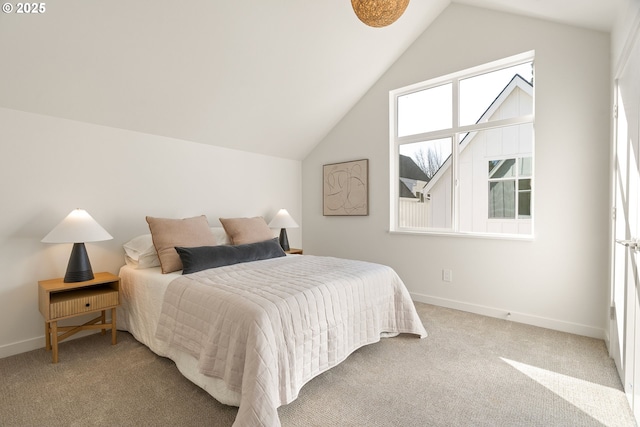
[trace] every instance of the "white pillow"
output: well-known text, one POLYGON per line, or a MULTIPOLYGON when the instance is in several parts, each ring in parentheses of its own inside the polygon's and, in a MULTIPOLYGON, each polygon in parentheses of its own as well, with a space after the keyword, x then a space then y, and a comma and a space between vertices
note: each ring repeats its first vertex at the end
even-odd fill
POLYGON ((211 230, 214 235, 217 245, 227 245, 231 244, 231 241, 224 228, 222 227, 211 227, 211 230))
MULTIPOLYGON (((160 266, 160 262, 153 242, 151 234, 145 234, 136 237, 125 243, 123 246, 125 253, 125 261, 128 265, 132 265, 139 269, 155 267, 160 266)), ((211 230, 214 235, 217 245, 226 245, 230 244, 230 240, 223 227, 211 227, 211 230)))
POLYGON ((146 252, 149 248, 153 248, 152 238, 151 234, 145 234, 136 237, 127 242, 123 245, 126 255, 135 261, 138 261, 140 255, 146 252))
POLYGON ((123 245, 125 251, 127 264, 132 264, 136 266, 136 268, 148 268, 160 266, 160 262, 155 248, 153 243, 151 234, 147 234, 138 236, 123 245))

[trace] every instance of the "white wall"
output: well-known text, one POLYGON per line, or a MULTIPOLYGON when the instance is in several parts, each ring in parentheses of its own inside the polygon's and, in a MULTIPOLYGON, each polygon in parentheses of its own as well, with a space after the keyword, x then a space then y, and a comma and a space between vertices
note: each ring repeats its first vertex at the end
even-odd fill
POLYGON ((303 206, 305 253, 340 256, 384 263, 396 269, 415 299, 490 315, 505 317, 510 311, 514 320, 603 338, 607 312, 608 266, 608 173, 610 114, 610 39, 608 34, 507 14, 452 4, 383 76, 341 122, 303 162, 303 206), (388 233, 389 221, 388 92, 393 89, 524 52, 535 49, 536 125, 535 240, 528 241, 394 234, 388 233), (322 164, 368 157, 370 168, 370 215, 366 217, 322 217, 322 164), (442 282, 442 269, 452 269, 453 282, 442 282))
MULTIPOLYGON (((74 208, 84 208, 115 238, 110 241, 86 244, 94 272, 105 271, 117 273, 124 260, 121 245, 134 236, 149 232, 145 215, 178 218, 206 214, 212 226, 219 226, 218 217, 252 216, 261 215, 269 221, 279 208, 286 208, 301 226, 301 162, 295 161, 61 119, 0 108, 0 201, 1 205, 0 240, 0 357, 44 346, 44 328, 37 301, 37 280, 64 276, 72 244, 55 245, 40 243, 41 239, 74 208)), ((301 247, 301 229, 290 229, 288 233, 292 247, 301 247)))

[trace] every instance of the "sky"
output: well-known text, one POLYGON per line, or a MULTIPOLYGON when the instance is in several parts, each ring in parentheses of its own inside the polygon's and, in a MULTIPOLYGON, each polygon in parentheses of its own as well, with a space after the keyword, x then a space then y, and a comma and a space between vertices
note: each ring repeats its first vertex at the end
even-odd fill
POLYGON ((461 125, 467 125, 474 124, 516 74, 518 74, 527 81, 531 82, 532 76, 532 62, 473 77, 460 81, 460 119, 461 125))

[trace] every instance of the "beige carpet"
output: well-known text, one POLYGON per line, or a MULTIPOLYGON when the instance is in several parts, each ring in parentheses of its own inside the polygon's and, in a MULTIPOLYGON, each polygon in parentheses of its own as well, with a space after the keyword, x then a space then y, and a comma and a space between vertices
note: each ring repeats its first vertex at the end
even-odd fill
MULTIPOLYGON (((422 341, 410 335, 387 339, 354 352, 345 362, 309 382, 295 402, 279 409, 283 427, 343 426, 635 426, 613 363, 602 341, 418 303, 417 308, 430 336, 422 341)), ((53 366, 50 353, 42 349, 0 360, 0 426, 230 426, 238 409, 220 404, 180 375, 172 362, 155 355, 125 332, 118 332, 119 344, 111 347, 109 336, 94 335, 61 343, 59 364, 53 366)))

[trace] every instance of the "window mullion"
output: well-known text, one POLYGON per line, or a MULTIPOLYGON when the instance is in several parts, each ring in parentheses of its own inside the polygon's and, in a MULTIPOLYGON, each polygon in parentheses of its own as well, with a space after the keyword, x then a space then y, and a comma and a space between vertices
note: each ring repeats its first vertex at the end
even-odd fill
POLYGON ((460 133, 475 132, 496 128, 502 128, 510 126, 529 123, 533 123, 534 119, 534 115, 524 115, 505 119, 496 120, 485 122, 464 126, 457 127, 455 130, 460 133))
POLYGON ((520 173, 519 169, 520 163, 520 159, 516 156, 515 178, 514 191, 515 195, 514 200, 515 198, 515 215, 514 219, 517 221, 519 218, 519 199, 520 193, 519 195, 520 181, 520 173))
POLYGON ((399 189, 397 184, 399 175, 399 141, 397 127, 398 119, 397 96, 398 95, 389 97, 389 111, 394 113, 390 114, 389 127, 389 139, 394 142, 390 146, 390 162, 389 166, 391 172, 389 177, 390 179, 390 195, 393 202, 390 205, 390 211, 391 229, 396 231, 399 218, 399 189))
MULTIPOLYGON (((449 137, 454 133, 458 133, 462 134, 476 132, 496 128, 500 128, 520 124, 533 123, 533 115, 527 115, 506 119, 498 120, 471 125, 458 127, 456 126, 450 129, 446 129, 411 135, 400 137, 395 137, 395 141, 400 145, 408 143, 420 142, 426 140, 439 139, 449 137)), ((454 120, 460 116, 457 113, 454 120)), ((455 104, 452 109, 457 110, 455 104)))
POLYGON ((431 140, 447 138, 451 137, 452 133, 452 129, 443 129, 445 130, 434 131, 426 133, 412 135, 400 137, 396 138, 396 144, 400 145, 431 140))
MULTIPOLYGON (((452 226, 453 232, 459 232, 459 227, 460 215, 459 211, 460 201, 459 178, 458 153, 460 145, 460 133, 455 132, 451 140, 453 145, 452 150, 452 181, 452 226)), ((452 122, 455 131, 459 128, 459 78, 454 78, 452 82, 452 122)))

